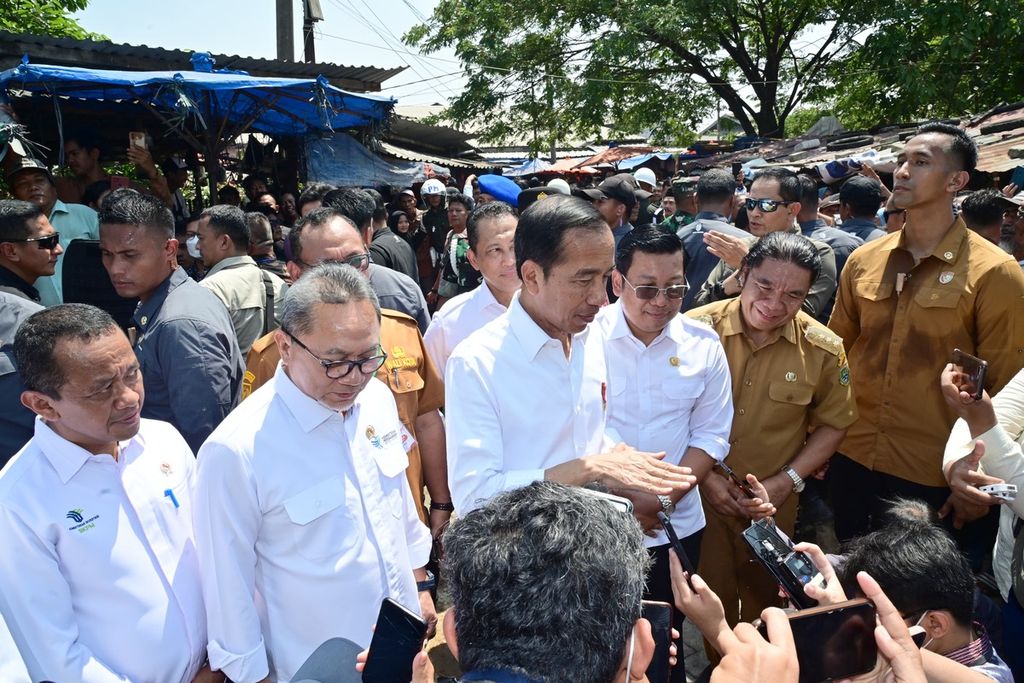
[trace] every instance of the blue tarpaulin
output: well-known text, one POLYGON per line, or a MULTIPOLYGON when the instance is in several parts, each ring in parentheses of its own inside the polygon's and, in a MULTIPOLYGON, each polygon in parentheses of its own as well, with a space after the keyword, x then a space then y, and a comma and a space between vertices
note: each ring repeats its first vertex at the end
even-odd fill
POLYGON ((617 167, 620 170, 627 170, 639 166, 655 157, 663 161, 672 157, 672 153, 650 153, 626 158, 618 162, 617 167))
POLYGON ((384 185, 395 187, 410 187, 414 182, 426 180, 429 171, 443 175, 450 175, 448 169, 421 162, 403 162, 391 163, 380 158, 349 135, 341 133, 329 138, 306 138, 307 178, 309 182, 324 182, 339 186, 360 187, 373 187, 384 185))
POLYGON ((552 165, 544 160, 536 159, 529 159, 520 164, 511 168, 505 168, 501 175, 509 177, 517 177, 531 175, 543 172, 552 165))

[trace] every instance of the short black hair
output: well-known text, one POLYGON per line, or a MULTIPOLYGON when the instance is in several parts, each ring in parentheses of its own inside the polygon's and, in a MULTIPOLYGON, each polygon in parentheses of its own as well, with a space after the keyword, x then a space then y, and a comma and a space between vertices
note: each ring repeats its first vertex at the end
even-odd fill
POLYGON ((292 261, 301 262, 303 253, 302 240, 304 232, 311 227, 318 228, 323 226, 338 218, 349 224, 355 232, 360 233, 352 220, 339 210, 329 206, 322 206, 301 217, 291 229, 286 237, 288 249, 286 250, 292 261))
POLYGON ((804 173, 796 175, 800 185, 801 191, 799 200, 803 210, 811 207, 817 207, 819 203, 818 184, 815 179, 804 173))
POLYGON ((877 180, 860 175, 854 175, 846 180, 839 189, 840 203, 849 206, 852 216, 872 218, 876 215, 881 203, 881 183, 877 180))
POLYGON ((91 130, 82 129, 66 132, 63 136, 64 145, 70 142, 74 142, 80 147, 86 150, 98 150, 100 153, 100 157, 103 157, 104 149, 100 136, 91 130))
POLYGON ((977 144, 971 139, 963 129, 947 123, 937 122, 929 122, 918 127, 916 135, 935 133, 949 136, 951 140, 947 150, 951 156, 955 158, 960 170, 970 172, 976 169, 978 158, 977 144))
POLYGON ((335 186, 325 183, 314 183, 306 185, 296 201, 296 211, 301 214, 302 208, 305 204, 318 201, 322 201, 325 195, 335 189, 335 186))
POLYGON ((743 260, 743 265, 748 271, 760 266, 766 259, 771 259, 786 263, 790 263, 810 271, 812 284, 817 280, 821 269, 821 259, 813 243, 805 236, 798 234, 786 232, 773 232, 762 237, 753 244, 743 260))
POLYGON ((610 232, 610 228, 591 202, 575 197, 558 194, 534 203, 521 214, 517 228, 515 239, 516 263, 517 275, 522 278, 522 265, 529 260, 538 263, 546 277, 550 272, 551 268, 562 261, 565 235, 571 230, 580 229, 601 233, 610 232))
POLYGON ((482 220, 496 220, 508 216, 515 218, 517 214, 514 208, 506 202, 498 201, 488 203, 484 204, 472 211, 467 222, 467 237, 470 248, 475 250, 479 239, 479 222, 482 220))
POLYGON ((974 581, 970 566, 948 533, 933 521, 934 513, 921 501, 897 500, 889 510, 888 523, 880 529, 852 541, 847 547, 844 561, 838 571, 840 581, 849 594, 861 594, 855 577, 858 572, 865 571, 877 581, 904 618, 917 620, 926 610, 947 610, 959 626, 969 626, 973 621, 974 581))
POLYGON ((13 351, 21 378, 27 390, 36 391, 55 399, 60 399, 60 390, 66 382, 66 376, 56 358, 54 351, 59 341, 67 339, 88 341, 120 330, 108 312, 87 304, 61 304, 35 313, 22 324, 15 336, 13 351))
POLYGON ((657 226, 649 224, 650 225, 638 226, 629 232, 621 239, 615 254, 615 267, 619 273, 625 275, 631 266, 634 254, 638 252, 650 254, 665 254, 682 253, 684 247, 679 237, 674 233, 663 230, 657 226))
POLYGON ((696 195, 698 200, 704 202, 720 203, 729 199, 735 194, 736 186, 736 178, 728 170, 720 168, 712 168, 705 171, 698 179, 696 186, 696 195))
POLYGON ((200 216, 209 220, 207 225, 219 235, 228 235, 236 249, 247 249, 250 241, 250 232, 245 217, 245 213, 238 207, 227 205, 215 205, 204 210, 200 216))
POLYGON ((174 236, 174 220, 172 212, 158 199, 150 195, 145 195, 129 188, 120 188, 110 193, 101 206, 98 215, 98 220, 101 227, 105 224, 131 225, 158 232, 161 236, 171 240, 174 236))
POLYGON ((961 203, 961 211, 964 219, 968 226, 975 229, 1001 223, 1005 209, 1003 195, 998 191, 992 188, 987 188, 970 193, 961 203))
POLYGON ((36 203, 11 199, 13 200, 0 200, 0 242, 25 240, 31 237, 32 229, 31 223, 35 222, 44 213, 36 203))
POLYGON ((218 189, 217 193, 218 199, 222 199, 228 196, 232 196, 240 201, 241 201, 241 196, 236 186, 230 185, 225 185, 218 189))
POLYGON ((273 233, 271 224, 269 218, 261 212, 252 211, 244 213, 244 218, 249 234, 249 247, 259 247, 264 245, 268 242, 273 242, 273 233))
POLYGON ((86 205, 98 205, 98 201, 101 196, 112 189, 111 179, 107 178, 103 178, 88 185, 83 192, 81 198, 81 202, 86 205))
POLYGON ((322 197, 322 204, 335 209, 350 219, 361 231, 370 225, 375 207, 374 200, 362 190, 351 188, 339 188, 330 191, 322 197))
POLYGON ((752 183, 761 180, 775 180, 779 186, 779 194, 784 201, 795 202, 800 201, 801 191, 801 187, 800 182, 796 174, 784 168, 768 168, 760 171, 755 175, 752 183))
POLYGON ((473 211, 473 201, 461 193, 448 193, 447 205, 450 209, 451 203, 461 203, 466 209, 469 212, 473 211))
POLYGON ((257 181, 262 181, 266 186, 266 180, 257 174, 250 174, 243 179, 241 184, 247 195, 251 196, 251 189, 253 184, 257 181))

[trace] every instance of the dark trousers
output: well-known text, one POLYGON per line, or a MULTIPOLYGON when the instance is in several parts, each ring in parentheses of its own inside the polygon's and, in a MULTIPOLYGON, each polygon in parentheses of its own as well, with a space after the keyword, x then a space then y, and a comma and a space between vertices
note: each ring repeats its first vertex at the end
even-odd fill
MULTIPOLYGON (((686 683, 685 667, 682 634, 684 615, 676 609, 672 590, 669 559, 670 544, 647 549, 653 562, 648 575, 643 599, 666 602, 673 606, 672 626, 681 634, 679 640, 674 641, 677 648, 677 664, 672 670, 670 681, 674 683, 686 683)), ((679 540, 694 566, 698 566, 703 529, 679 540)))
POLYGON ((1024 651, 1020 646, 1024 641, 1024 610, 1011 588, 1009 599, 1003 609, 1003 641, 1005 645, 1001 654, 1003 658, 1013 673, 1015 680, 1024 681, 1024 651))

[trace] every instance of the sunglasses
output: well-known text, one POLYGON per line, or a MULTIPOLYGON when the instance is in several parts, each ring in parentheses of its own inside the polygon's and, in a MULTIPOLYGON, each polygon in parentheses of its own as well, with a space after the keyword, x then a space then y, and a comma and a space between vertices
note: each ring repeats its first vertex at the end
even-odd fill
POLYGON ((664 292, 667 299, 672 300, 680 300, 684 298, 689 289, 689 285, 685 283, 671 286, 664 288, 660 288, 653 286, 634 286, 623 275, 622 279, 633 291, 638 299, 643 300, 654 300, 659 294, 664 292))
POLYGON ((13 243, 35 243, 38 249, 45 250, 52 250, 56 248, 59 243, 60 235, 59 231, 54 233, 40 237, 13 240, 4 240, 2 241, 13 243))
POLYGON ((775 212, 781 206, 786 206, 795 202, 789 201, 766 199, 757 199, 747 198, 745 201, 745 207, 747 211, 752 211, 757 207, 761 212, 768 213, 775 212))

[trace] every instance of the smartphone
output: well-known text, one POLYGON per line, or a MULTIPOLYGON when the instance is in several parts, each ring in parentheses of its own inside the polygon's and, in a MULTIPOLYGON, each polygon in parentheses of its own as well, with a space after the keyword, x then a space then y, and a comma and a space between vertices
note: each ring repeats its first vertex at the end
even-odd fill
POLYGON ((129 134, 129 146, 136 146, 144 149, 147 148, 146 137, 146 132, 132 131, 129 134))
POLYGON ((971 394, 974 400, 980 400, 983 394, 987 371, 987 362, 955 347, 952 357, 952 363, 960 374, 960 390, 971 394))
POLYGON ((672 606, 667 602, 642 600, 642 615, 651 625, 655 646, 655 650, 651 662, 646 671, 647 680, 651 683, 669 683, 671 670, 670 663, 671 630, 672 626, 672 606))
POLYGON ((670 541, 671 546, 676 553, 686 573, 686 578, 687 584, 691 590, 694 590, 691 580, 691 576, 697 571, 685 551, 679 539, 668 515, 663 512, 658 512, 657 516, 670 541))
MULTIPOLYGON (((841 603, 792 612, 788 616, 794 639, 799 663, 799 683, 816 683, 847 678, 870 672, 875 666, 878 653, 874 633, 876 622, 876 610, 874 604, 868 600, 861 598, 841 603)), ((767 639, 767 624, 761 623, 758 627, 759 632, 767 639)))
POLYGON ((734 471, 724 461, 717 463, 718 468, 738 487, 739 487, 748 498, 753 499, 757 497, 754 493, 749 483, 744 480, 739 478, 734 471))
POLYGON ((596 497, 606 502, 618 511, 622 512, 631 516, 634 511, 633 503, 629 499, 589 488, 582 488, 581 490, 588 494, 596 497))
POLYGON ((412 667, 415 656, 423 647, 428 624, 418 615, 407 609, 390 598, 383 598, 362 676, 362 680, 367 683, 392 683, 412 680, 412 667))
POLYGON ((804 592, 804 586, 813 581, 820 581, 819 573, 810 558, 805 553, 794 551, 792 542, 774 523, 771 519, 763 519, 754 522, 742 532, 742 536, 757 558, 781 586, 789 598, 790 603, 799 609, 813 608, 818 604, 804 592))

